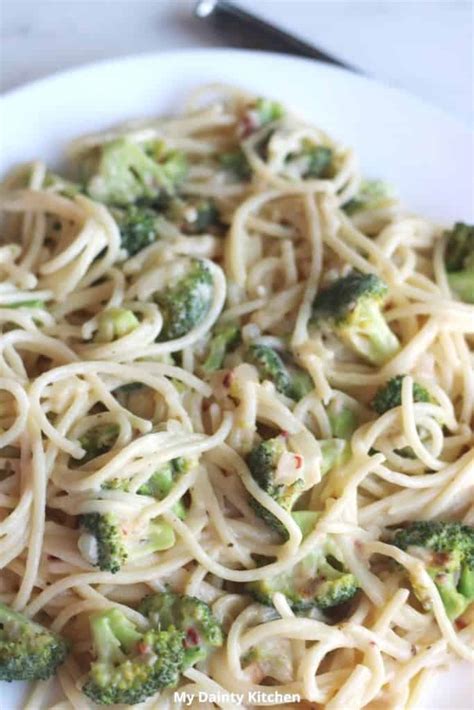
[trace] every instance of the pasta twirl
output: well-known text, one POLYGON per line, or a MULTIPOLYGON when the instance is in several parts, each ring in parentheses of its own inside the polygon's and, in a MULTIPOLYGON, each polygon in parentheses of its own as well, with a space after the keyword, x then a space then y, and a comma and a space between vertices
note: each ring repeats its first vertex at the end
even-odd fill
MULTIPOLYGON (((119 608, 137 625, 147 623, 136 607, 147 594, 169 590, 207 602, 227 635, 223 645, 193 667, 183 668, 176 686, 140 702, 141 708, 184 708, 184 692, 194 697, 193 707, 235 707, 396 708, 413 706, 425 677, 458 657, 473 662, 474 612, 462 572, 456 573, 448 602, 444 583, 448 554, 434 563, 430 553, 399 543, 394 531, 416 522, 443 521, 471 531, 474 519, 473 436, 474 381, 472 347, 474 312, 466 283, 457 277, 468 261, 455 265, 443 228, 406 212, 383 183, 361 179, 355 154, 278 103, 223 86, 210 86, 193 94, 182 115, 135 122, 76 140, 70 148, 71 172, 66 180, 38 162, 22 166, 6 177, 0 192, 2 243, 0 254, 0 601, 72 640, 72 651, 57 675, 64 699, 54 707, 96 707, 81 689, 92 657, 90 618, 102 609, 119 608), (110 561, 101 546, 96 521, 113 519, 124 540, 121 558, 110 561), (149 525, 160 526, 160 543, 148 540, 149 525)), ((50 684, 40 680, 25 707, 47 707, 50 684)))

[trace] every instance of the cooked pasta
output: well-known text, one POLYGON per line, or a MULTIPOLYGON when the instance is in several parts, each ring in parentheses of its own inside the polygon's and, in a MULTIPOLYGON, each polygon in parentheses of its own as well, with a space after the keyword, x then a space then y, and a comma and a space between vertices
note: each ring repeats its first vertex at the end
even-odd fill
MULTIPOLYGON (((148 595, 170 591, 205 601, 226 637, 197 662, 180 666, 179 678, 138 698, 138 708, 220 707, 383 708, 415 707, 424 682, 457 658, 474 662, 474 452, 472 427, 474 403, 472 268, 456 261, 452 239, 462 232, 461 249, 473 249, 474 229, 460 224, 450 231, 406 211, 383 183, 362 180, 355 154, 278 103, 223 86, 209 86, 194 93, 180 116, 137 121, 76 140, 69 148, 70 175, 64 179, 38 161, 15 168, 1 186, 0 309, 0 601, 69 639, 70 652, 56 674, 64 698, 51 701, 52 677, 34 685, 25 709, 96 707, 86 681, 95 650, 90 622, 103 610, 118 609, 141 630, 152 624, 140 604, 148 595), (412 530, 453 531, 469 540, 470 554, 415 542, 406 533, 412 530)), ((0 665, 5 662, 0 633, 0 665)))

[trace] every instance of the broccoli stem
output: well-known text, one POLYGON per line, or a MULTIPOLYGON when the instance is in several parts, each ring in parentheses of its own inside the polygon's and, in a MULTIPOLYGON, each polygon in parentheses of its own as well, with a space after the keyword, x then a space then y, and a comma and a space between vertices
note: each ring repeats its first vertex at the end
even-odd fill
POLYGON ((106 663, 120 663, 125 657, 122 647, 127 651, 141 638, 141 634, 137 632, 134 625, 120 612, 115 608, 105 614, 101 613, 91 619, 91 628, 94 640, 94 644, 97 655, 106 663))
POLYGON ((206 359, 203 364, 203 369, 207 372, 212 372, 221 368, 224 360, 227 353, 241 342, 240 326, 233 324, 223 325, 211 340, 208 354, 206 359))
POLYGON ((474 269, 471 271, 462 271, 450 273, 448 275, 448 280, 450 288, 451 288, 461 300, 467 303, 474 303, 474 269))
POLYGON ((377 303, 364 302, 361 306, 360 312, 362 328, 353 332, 343 328, 339 332, 341 338, 360 355, 376 366, 381 366, 395 355, 398 351, 400 346, 398 339, 388 326, 377 303))

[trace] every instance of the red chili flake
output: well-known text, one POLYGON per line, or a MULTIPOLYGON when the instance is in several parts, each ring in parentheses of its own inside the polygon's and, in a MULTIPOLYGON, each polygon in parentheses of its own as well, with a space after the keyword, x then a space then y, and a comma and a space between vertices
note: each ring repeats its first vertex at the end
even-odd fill
POLYGON ((288 438, 289 434, 289 432, 285 430, 281 430, 280 435, 284 438, 288 438))
POLYGON ((223 386, 227 388, 229 388, 231 385, 233 378, 233 373, 230 369, 225 375, 223 379, 223 386))
POLYGON ((48 554, 47 557, 47 559, 52 560, 59 560, 60 558, 54 555, 50 554, 48 554))
POLYGON ((294 456, 296 469, 298 469, 302 467, 303 461, 302 456, 298 454, 295 454, 294 456))
POLYGON ((185 639, 183 643, 185 648, 189 648, 198 645, 200 640, 199 634, 197 632, 192 626, 187 630, 185 639))
POLYGON ((239 133, 240 137, 245 138, 249 136, 253 132, 257 126, 256 126, 254 118, 250 112, 248 112, 243 115, 239 127, 239 133))
POLYGON ((432 557, 433 563, 437 566, 445 566, 450 562, 451 558, 451 554, 448 552, 444 552, 440 551, 442 552, 437 552, 433 553, 432 557))
POLYGON ((139 654, 145 654, 150 653, 151 649, 150 645, 142 641, 138 642, 136 647, 139 654))
POLYGON ((468 623, 462 617, 455 620, 455 625, 458 630, 462 630, 468 626, 468 623))

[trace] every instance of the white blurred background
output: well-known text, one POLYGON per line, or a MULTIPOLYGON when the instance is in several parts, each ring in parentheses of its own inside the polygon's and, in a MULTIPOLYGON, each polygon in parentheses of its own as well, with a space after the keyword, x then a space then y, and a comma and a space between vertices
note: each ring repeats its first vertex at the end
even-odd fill
MULTIPOLYGON (((454 114, 465 123, 474 123, 474 71, 473 2, 460 0, 234 0, 236 4, 252 11, 361 69, 368 74, 394 86, 405 89, 454 114)), ((183 47, 211 47, 225 44, 204 22, 192 18, 193 0, 0 0, 0 89, 4 91, 55 71, 104 58, 183 47)))

